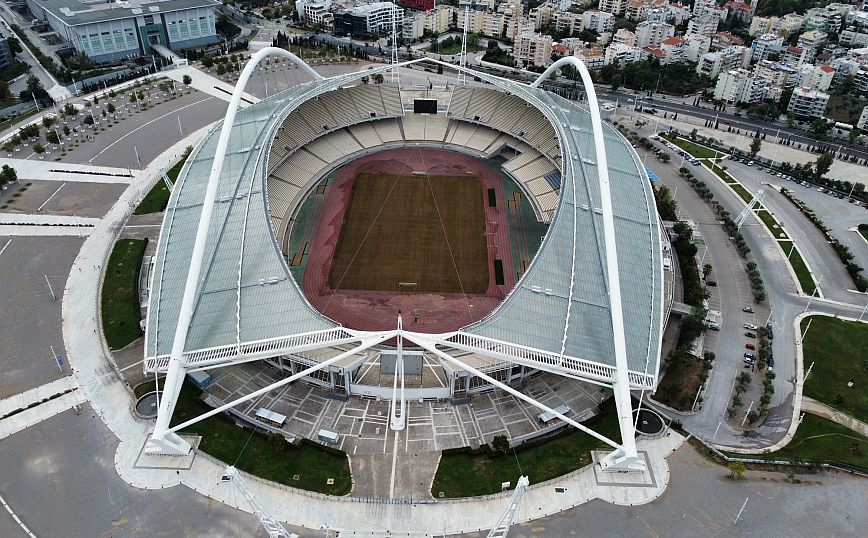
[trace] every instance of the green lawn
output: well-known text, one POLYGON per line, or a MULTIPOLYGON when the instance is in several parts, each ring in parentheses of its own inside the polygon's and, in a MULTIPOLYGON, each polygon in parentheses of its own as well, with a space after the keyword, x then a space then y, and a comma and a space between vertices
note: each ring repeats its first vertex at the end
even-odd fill
MULTIPOLYGON (((159 180, 145 197, 133 213, 139 215, 161 212, 165 210, 171 193, 163 180, 159 180)), ((186 160, 186 157, 180 161, 167 172, 167 175, 174 185, 180 172, 186 160)))
POLYGON ((785 253, 789 255, 789 262, 797 276, 798 281, 803 293, 810 295, 814 293, 816 286, 812 276, 798 250, 794 249, 790 255, 790 243, 786 242, 780 242, 781 246, 785 253))
POLYGON ((745 188, 740 184, 735 184, 730 184, 730 186, 746 203, 750 203, 754 196, 745 188))
MULTIPOLYGON (((561 476, 591 463, 590 451, 600 447, 609 447, 587 434, 571 428, 565 433, 536 446, 517 450, 518 463, 511 451, 504 456, 472 455, 468 453, 452 454, 443 453, 432 486, 432 494, 437 498, 442 491, 445 497, 464 497, 484 495, 500 492, 502 481, 515 483, 523 471, 533 484, 561 476)), ((606 437, 616 440, 620 439, 613 399, 603 403, 601 414, 584 423, 606 437)))
POLYGON ((805 414, 803 421, 799 426, 795 436, 786 447, 772 454, 777 457, 805 462, 817 462, 836 461, 868 469, 868 439, 845 427, 824 418, 809 414, 805 414), (854 452, 849 449, 854 443, 858 444, 858 449, 854 452))
POLYGON ((825 114, 825 116, 830 118, 837 122, 842 122, 855 126, 865 105, 856 95, 845 94, 843 95, 834 95, 830 96, 825 114))
POLYGON ((708 148, 666 133, 665 132, 662 136, 696 158, 713 158, 720 153, 708 148))
POLYGON ((141 320, 138 293, 138 277, 147 241, 136 239, 121 239, 115 245, 106 268, 101 297, 101 310, 103 330, 107 343, 111 349, 121 349, 143 335, 139 326, 141 320))
POLYGON ((776 239, 788 239, 787 234, 783 230, 775 221, 771 214, 765 209, 755 212, 760 219, 771 232, 776 239))
MULTIPOLYGON (((351 491, 352 483, 347 456, 324 451, 316 443, 306 442, 297 447, 290 446, 283 452, 276 451, 267 438, 259 432, 252 435, 249 429, 242 429, 226 416, 219 414, 197 423, 182 431, 203 436, 198 448, 228 465, 233 464, 239 469, 265 479, 298 488, 333 495, 346 495, 351 491), (326 483, 328 478, 334 478, 333 486, 326 483), (299 478, 294 480, 296 474, 299 478)), ((211 410, 209 406, 199 399, 201 391, 188 380, 183 385, 172 421, 175 425, 211 410)), ((137 395, 153 391, 154 383, 150 381, 137 386, 134 391, 137 395)))
POLYGON ((868 324, 845 321, 825 316, 813 316, 801 321, 803 332, 809 320, 813 320, 804 341, 804 363, 805 371, 813 363, 813 368, 804 386, 804 394, 842 411, 864 422, 868 422, 868 355, 865 351, 868 347, 868 324), (852 389, 846 385, 851 378, 854 382, 852 389))
POLYGON ((867 240, 868 240, 868 225, 866 225, 860 224, 858 228, 859 233, 867 240))
POLYGON ((728 184, 732 184, 737 183, 729 174, 726 170, 722 169, 721 165, 716 165, 712 164, 714 160, 707 160, 708 166, 711 170, 728 184))

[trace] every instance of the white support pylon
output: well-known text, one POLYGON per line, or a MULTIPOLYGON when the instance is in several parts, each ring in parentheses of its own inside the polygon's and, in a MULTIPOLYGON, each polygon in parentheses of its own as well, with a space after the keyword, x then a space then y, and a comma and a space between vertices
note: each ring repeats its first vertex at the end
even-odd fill
POLYGON ((224 478, 228 477, 228 481, 235 485, 245 499, 250 505, 261 524, 268 534, 269 538, 297 538, 297 535, 289 533, 259 502, 238 473, 237 469, 233 466, 230 466, 225 469, 224 478))
POLYGON ((398 318, 398 325, 395 369, 393 385, 392 399, 390 405, 390 426, 393 431, 397 431, 404 430, 406 426, 406 409, 403 352, 402 317, 399 311, 398 318), (400 390, 398 387, 400 377, 400 390))
POLYGON ((736 226, 739 231, 741 227, 755 208, 760 205, 764 198, 764 191, 760 189, 745 208, 739 214, 734 221, 736 226))
MULTIPOLYGON (((466 65, 467 43, 467 37, 469 13, 469 6, 465 6, 462 41, 462 46, 460 56, 460 67, 465 69, 466 65)), ((466 84, 466 76, 464 71, 461 69, 458 71, 457 82, 459 84, 466 84)))
POLYGON ((527 476, 521 476, 517 483, 509 504, 507 508, 487 536, 489 538, 505 538, 507 535, 520 501, 529 484, 529 480, 527 476))
POLYGON ((391 9, 392 29, 392 42, 391 61, 392 65, 391 76, 391 82, 395 83, 399 83, 398 64, 399 63, 398 56, 397 27, 397 6, 393 3, 393 8, 391 9))

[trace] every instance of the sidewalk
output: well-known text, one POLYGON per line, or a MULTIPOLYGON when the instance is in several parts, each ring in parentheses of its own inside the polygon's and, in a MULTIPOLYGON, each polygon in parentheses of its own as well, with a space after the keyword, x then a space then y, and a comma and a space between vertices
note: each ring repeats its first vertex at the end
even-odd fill
POLYGON ((0 417, 4 417, 17 410, 24 409, 33 404, 63 393, 76 389, 78 386, 75 381, 70 375, 24 392, 11 396, 0 401, 0 417))
MULTIPOLYGON (((189 75, 192 80, 190 86, 202 92, 219 98, 228 102, 234 90, 234 86, 220 80, 192 66, 186 66, 162 72, 161 74, 178 82, 183 82, 184 75, 189 75)), ((258 102, 259 98, 245 92, 242 95, 242 100, 240 104, 240 109, 258 102)))
POLYGON ((59 215, 26 214, 10 213, 0 213, 0 225, 35 226, 67 226, 83 228, 94 227, 101 219, 90 217, 83 217, 59 215))
POLYGON ((76 164, 47 161, 19 159, 0 157, 0 168, 4 165, 12 166, 16 171, 20 181, 33 180, 45 180, 65 182, 111 183, 129 183, 142 171, 123 168, 76 164))
POLYGON ((802 410, 827 419, 846 427, 868 438, 868 424, 841 412, 823 403, 808 397, 802 397, 802 410))

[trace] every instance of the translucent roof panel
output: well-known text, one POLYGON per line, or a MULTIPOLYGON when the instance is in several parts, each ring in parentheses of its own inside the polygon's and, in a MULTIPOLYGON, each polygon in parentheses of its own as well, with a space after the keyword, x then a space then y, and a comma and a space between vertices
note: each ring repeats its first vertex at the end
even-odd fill
MULTIPOLYGON (((589 112, 546 91, 524 88, 538 99, 536 104, 559 124, 564 135, 562 143, 568 144, 578 158, 564 164, 561 197, 557 213, 541 249, 527 273, 504 303, 486 318, 463 331, 551 352, 614 366, 613 336, 605 270, 605 252, 595 151, 589 112), (574 246, 575 250, 575 276, 571 279, 574 246), (572 305, 569 299, 572 280, 572 305)), ((611 125, 604 124, 605 142, 611 185, 629 370, 656 375, 659 352, 660 318, 662 304, 661 257, 657 216, 650 185, 633 150, 611 125)))

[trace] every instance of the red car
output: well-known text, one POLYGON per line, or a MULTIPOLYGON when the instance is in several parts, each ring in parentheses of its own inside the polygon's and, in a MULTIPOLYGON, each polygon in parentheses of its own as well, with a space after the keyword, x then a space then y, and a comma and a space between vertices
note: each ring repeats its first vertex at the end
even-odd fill
POLYGON ((752 343, 747 343, 745 346, 746 349, 751 350, 755 350, 755 345, 752 343))

